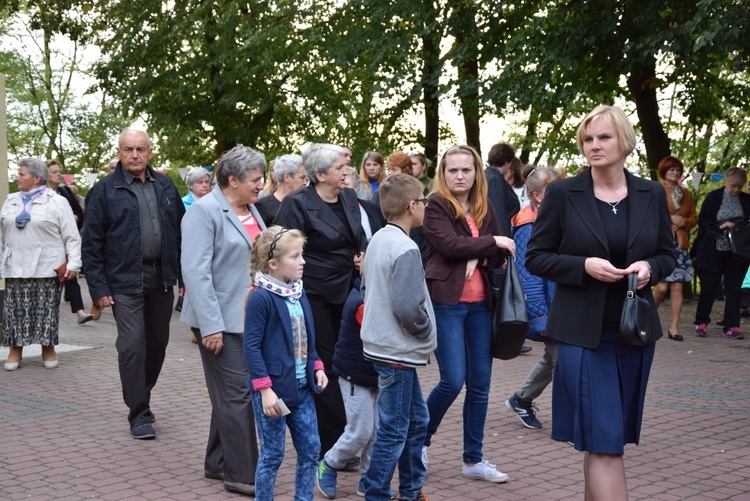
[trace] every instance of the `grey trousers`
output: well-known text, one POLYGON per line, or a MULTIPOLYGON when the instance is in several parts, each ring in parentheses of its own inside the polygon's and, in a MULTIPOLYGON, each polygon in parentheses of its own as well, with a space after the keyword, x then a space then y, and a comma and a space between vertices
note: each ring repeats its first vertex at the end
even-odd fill
POLYGON ((159 376, 164 360, 169 337, 169 325, 174 297, 173 287, 164 288, 161 277, 161 267, 143 265, 143 292, 139 294, 113 294, 114 303, 113 308, 118 331, 116 342, 118 354, 119 369, 124 401, 130 410, 128 418, 131 425, 148 424, 153 418, 150 408, 150 396, 159 376))
POLYGON ((369 467, 373 444, 376 437, 378 426, 378 389, 356 385, 339 376, 339 383, 346 411, 347 423, 344 432, 332 448, 326 452, 324 457, 326 462, 331 468, 338 469, 344 468, 345 462, 361 451, 360 474, 364 475, 369 467))
POLYGON ((255 421, 250 392, 246 385, 248 376, 247 366, 244 358, 241 334, 223 333, 223 347, 218 356, 204 347, 200 341, 200 330, 192 329, 197 339, 204 370, 207 387, 212 406, 212 412, 204 468, 213 473, 224 473, 224 481, 254 484, 258 455, 255 421))
POLYGON ((552 342, 544 343, 544 352, 542 357, 533 367, 526 380, 521 387, 515 394, 517 402, 522 406, 526 407, 530 407, 534 400, 539 397, 552 380, 553 372, 558 356, 558 343, 552 342))

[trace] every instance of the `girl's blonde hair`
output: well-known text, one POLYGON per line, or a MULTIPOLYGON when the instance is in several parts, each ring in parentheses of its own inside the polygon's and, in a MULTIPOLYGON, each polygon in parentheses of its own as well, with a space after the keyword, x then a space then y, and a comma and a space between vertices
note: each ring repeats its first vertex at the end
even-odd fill
POLYGON ((373 151, 367 151, 363 157, 360 169, 360 174, 361 186, 363 186, 369 200, 372 196, 372 189, 370 185, 370 179, 367 174, 365 168, 365 164, 367 160, 371 160, 377 163, 381 166, 380 172, 377 180, 379 184, 382 183, 386 176, 385 162, 382 155, 380 153, 373 151))
POLYGON ((467 154, 473 157, 473 161, 475 169, 475 181, 469 192, 469 201, 471 214, 477 228, 480 228, 484 219, 487 215, 488 209, 488 189, 481 158, 475 149, 469 146, 463 145, 450 147, 443 155, 436 173, 435 184, 435 191, 443 197, 451 206, 456 219, 467 219, 463 208, 448 186, 445 178, 446 158, 451 155, 460 154, 467 154))
POLYGON ((301 239, 304 245, 306 239, 300 230, 284 228, 277 225, 273 225, 257 236, 252 249, 250 267, 251 275, 253 278, 258 271, 267 274, 271 271, 268 263, 272 259, 281 257, 287 252, 291 244, 294 239, 301 239))

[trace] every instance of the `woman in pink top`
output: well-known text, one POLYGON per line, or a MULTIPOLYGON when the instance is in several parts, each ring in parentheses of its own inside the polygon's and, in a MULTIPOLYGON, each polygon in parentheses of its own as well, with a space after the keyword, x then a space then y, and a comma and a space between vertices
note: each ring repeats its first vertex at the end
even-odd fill
POLYGON ((436 317, 438 344, 435 354, 440 370, 440 380, 427 399, 430 417, 422 459, 427 464, 427 449, 446 412, 466 383, 466 394, 463 410, 464 447, 462 472, 464 477, 498 483, 507 481, 508 477, 483 458, 482 446, 492 367, 491 344, 492 309, 488 273, 502 264, 506 251, 515 252, 513 239, 500 235, 500 227, 493 208, 488 202, 487 185, 480 156, 472 147, 454 146, 446 151, 441 160, 436 177, 436 190, 430 197, 430 203, 425 211, 424 231, 428 244, 428 256, 425 274, 436 317))

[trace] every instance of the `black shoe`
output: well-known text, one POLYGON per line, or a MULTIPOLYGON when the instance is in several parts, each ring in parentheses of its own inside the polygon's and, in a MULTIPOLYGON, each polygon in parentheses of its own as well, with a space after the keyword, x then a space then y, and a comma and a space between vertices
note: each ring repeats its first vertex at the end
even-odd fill
POLYGON ((532 351, 533 348, 530 346, 524 345, 521 349, 520 353, 523 354, 525 354, 531 351, 532 351))
POLYGON ((679 334, 672 335, 671 331, 668 331, 668 335, 669 339, 672 339, 676 341, 683 341, 683 336, 679 334))
POLYGON ((136 439, 146 440, 155 438, 155 431, 150 423, 144 423, 146 424, 131 425, 130 430, 132 437, 136 439))
POLYGON ((238 482, 234 482, 224 481, 224 487, 226 491, 237 493, 248 496, 253 497, 255 496, 255 488, 254 484, 238 482))

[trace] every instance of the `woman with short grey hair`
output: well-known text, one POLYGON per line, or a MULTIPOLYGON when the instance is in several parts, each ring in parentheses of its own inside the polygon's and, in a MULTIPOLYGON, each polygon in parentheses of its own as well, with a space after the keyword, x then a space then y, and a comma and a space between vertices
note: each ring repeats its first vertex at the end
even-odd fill
POLYGON ((210 173, 204 167, 198 167, 189 171, 186 177, 185 181, 188 187, 189 192, 182 200, 186 210, 198 199, 207 194, 210 190, 210 173))
POLYGON ((242 348, 244 301, 251 287, 249 268, 253 240, 267 228, 254 205, 263 186, 263 175, 266 165, 265 156, 251 148, 238 146, 224 153, 218 161, 215 170, 219 185, 195 202, 181 222, 183 245, 181 264, 186 293, 180 320, 190 327, 197 339, 212 407, 212 414, 204 467, 206 477, 223 481, 225 490, 250 496, 254 496, 254 477, 258 456, 254 418, 249 391, 246 385, 248 375, 242 348))
POLYGON ((344 148, 329 144, 312 144, 303 155, 303 163, 311 182, 308 186, 286 197, 283 201, 274 221, 277 225, 302 231, 307 239, 304 256, 306 262, 303 279, 308 298, 314 312, 314 324, 316 335, 316 349, 325 366, 329 384, 327 391, 314 395, 319 424, 319 433, 321 441, 321 453, 327 452, 336 442, 342 433, 346 424, 346 417, 337 377, 331 372, 334 347, 337 341, 344 303, 352 287, 355 271, 359 266, 366 244, 357 197, 354 191, 345 187, 345 168, 348 164, 344 148))
POLYGON ((306 186, 308 182, 307 174, 303 164, 303 160, 301 156, 296 154, 288 154, 277 158, 274 162, 273 169, 275 177, 277 181, 277 187, 276 191, 268 196, 262 198, 255 205, 267 226, 272 226, 282 202, 288 195, 306 186))
POLYGON ((265 156, 249 147, 238 146, 226 151, 219 159, 216 166, 216 176, 219 187, 223 189, 230 186, 230 177, 234 177, 238 182, 243 182, 251 171, 261 170, 261 174, 265 171, 267 164, 265 156))
POLYGON ((25 158, 20 161, 16 180, 19 191, 8 195, 0 213, 0 251, 3 256, 0 273, 5 280, 5 296, 3 312, 3 345, 10 348, 4 369, 10 371, 18 369, 23 353, 23 347, 35 344, 41 344, 43 365, 49 369, 57 367, 58 363, 55 348, 58 342, 60 295, 63 281, 74 278, 81 267, 81 239, 72 211, 67 200, 47 187, 48 172, 46 162, 37 158, 25 158))

